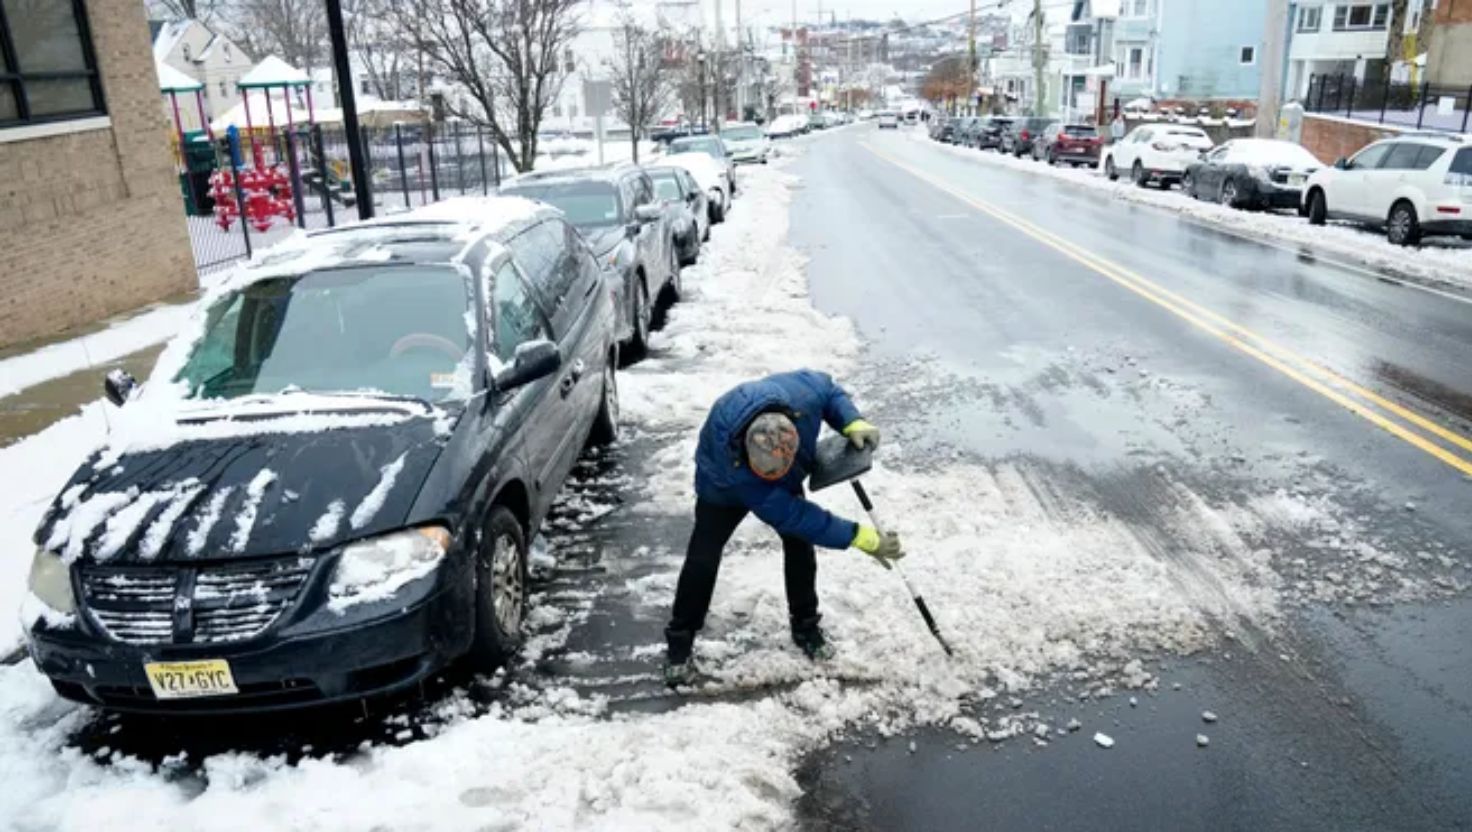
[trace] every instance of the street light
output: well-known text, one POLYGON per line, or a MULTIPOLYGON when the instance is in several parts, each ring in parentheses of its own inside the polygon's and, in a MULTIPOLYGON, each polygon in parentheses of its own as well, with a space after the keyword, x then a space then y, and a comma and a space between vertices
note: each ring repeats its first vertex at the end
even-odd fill
POLYGON ((707 131, 706 78, 706 65, 707 55, 703 48, 697 52, 696 59, 698 64, 699 70, 700 109, 701 118, 700 120, 702 131, 707 131))

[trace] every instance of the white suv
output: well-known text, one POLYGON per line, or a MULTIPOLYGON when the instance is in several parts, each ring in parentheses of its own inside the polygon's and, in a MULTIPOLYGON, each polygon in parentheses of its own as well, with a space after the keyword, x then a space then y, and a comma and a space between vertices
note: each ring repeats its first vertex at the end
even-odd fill
POLYGON ((1413 133, 1382 140, 1363 148, 1350 159, 1339 159, 1333 167, 1321 169, 1310 177, 1304 189, 1302 209, 1312 224, 1322 225, 1329 219, 1347 219, 1385 228, 1390 243, 1401 245, 1416 245, 1424 235, 1458 235, 1472 240, 1472 149, 1459 136, 1413 133))
POLYGON ((1142 187, 1153 181, 1166 188, 1170 183, 1181 181, 1188 166, 1199 159, 1205 151, 1212 149, 1214 143, 1205 132, 1196 127, 1172 124, 1147 124, 1137 127, 1119 141, 1106 147, 1102 162, 1105 174, 1111 181, 1117 179, 1121 171, 1127 172, 1133 182, 1142 187))

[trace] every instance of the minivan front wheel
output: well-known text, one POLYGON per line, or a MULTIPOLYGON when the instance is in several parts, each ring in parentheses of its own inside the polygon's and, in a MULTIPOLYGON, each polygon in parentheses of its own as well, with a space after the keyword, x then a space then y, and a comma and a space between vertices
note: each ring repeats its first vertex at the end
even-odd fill
POLYGON ((619 403, 615 367, 616 361, 611 357, 604 371, 603 385, 599 410, 596 416, 590 439, 591 445, 600 446, 612 444, 617 440, 619 413, 619 403))
POLYGON ((527 548, 524 532, 514 514, 504 506, 495 506, 489 514, 476 558, 476 623, 470 658, 476 670, 488 671, 500 666, 521 646, 523 638, 522 627, 527 605, 527 548))

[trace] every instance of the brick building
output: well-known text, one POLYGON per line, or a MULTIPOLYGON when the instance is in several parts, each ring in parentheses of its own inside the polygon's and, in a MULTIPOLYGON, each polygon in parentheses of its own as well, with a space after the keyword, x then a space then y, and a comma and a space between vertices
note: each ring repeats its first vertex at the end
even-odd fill
POLYGON ((194 288, 197 284, 176 174, 171 157, 143 4, 133 0, 0 0, 0 348, 46 336, 194 288))

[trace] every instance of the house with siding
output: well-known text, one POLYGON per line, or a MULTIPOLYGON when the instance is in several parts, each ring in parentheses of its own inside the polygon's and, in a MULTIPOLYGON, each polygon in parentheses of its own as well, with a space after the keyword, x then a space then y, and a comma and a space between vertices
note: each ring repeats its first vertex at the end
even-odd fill
POLYGON ((27 15, 0 15, 0 348, 44 337, 195 288, 197 281, 181 203, 179 182, 169 154, 168 134, 143 7, 134 0, 30 0, 27 15))

